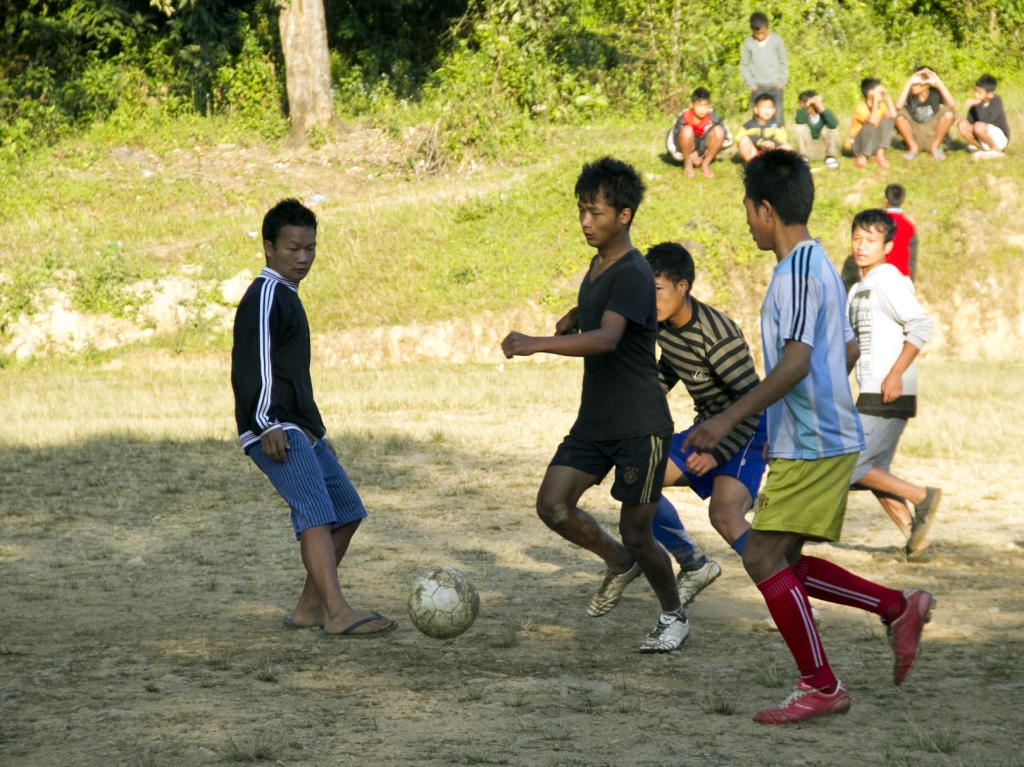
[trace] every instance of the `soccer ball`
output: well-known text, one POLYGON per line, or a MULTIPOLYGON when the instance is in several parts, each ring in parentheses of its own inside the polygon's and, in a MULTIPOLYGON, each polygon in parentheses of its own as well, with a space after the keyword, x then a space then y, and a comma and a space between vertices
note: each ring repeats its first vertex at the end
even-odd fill
POLYGON ((439 567, 416 579, 409 601, 409 611, 412 622, 423 634, 436 639, 447 639, 459 636, 471 627, 479 612, 479 594, 471 582, 459 571, 450 567, 439 567))

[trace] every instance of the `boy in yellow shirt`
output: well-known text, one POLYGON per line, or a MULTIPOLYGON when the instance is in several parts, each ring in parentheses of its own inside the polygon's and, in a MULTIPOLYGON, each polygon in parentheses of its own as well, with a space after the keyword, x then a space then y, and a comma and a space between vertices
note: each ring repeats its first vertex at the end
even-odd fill
POLYGON ((778 149, 793 150, 788 143, 788 134, 777 118, 775 102, 771 94, 763 93, 757 96, 753 111, 754 117, 746 122, 738 134, 738 150, 744 162, 748 162, 763 151, 778 149))
POLYGON ((844 148, 853 154, 857 168, 866 168, 868 157, 873 156, 876 163, 883 168, 888 168, 889 164, 884 155, 886 149, 890 148, 897 112, 890 96, 878 78, 865 78, 861 84, 863 100, 855 106, 851 121, 850 134, 844 148))

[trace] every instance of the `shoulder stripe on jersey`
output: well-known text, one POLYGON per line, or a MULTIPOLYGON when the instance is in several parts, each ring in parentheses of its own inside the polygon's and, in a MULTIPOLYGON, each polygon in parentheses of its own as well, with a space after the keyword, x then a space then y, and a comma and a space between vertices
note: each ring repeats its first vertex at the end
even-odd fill
POLYGON ((266 429, 272 424, 269 418, 273 381, 271 358, 271 351, 269 322, 277 280, 265 279, 260 295, 259 320, 259 335, 260 369, 262 385, 255 413, 255 421, 262 431, 266 429))
POLYGON ((795 254, 792 272, 792 285, 794 293, 792 298, 793 316, 791 339, 796 339, 802 336, 806 327, 807 300, 810 266, 810 246, 804 246, 795 254))

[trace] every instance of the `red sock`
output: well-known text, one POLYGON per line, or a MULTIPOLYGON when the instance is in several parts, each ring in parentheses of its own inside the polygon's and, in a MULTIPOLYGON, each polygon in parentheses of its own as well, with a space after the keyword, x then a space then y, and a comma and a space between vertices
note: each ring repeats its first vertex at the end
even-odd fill
POLYGON ((837 681, 829 665, 813 620, 806 592, 789 566, 757 585, 764 597, 771 615, 796 661, 802 680, 816 688, 825 688, 830 692, 834 690, 837 681))
POLYGON ((826 601, 859 608, 879 615, 888 622, 896 619, 905 609, 906 601, 900 591, 888 588, 863 579, 830 562, 816 557, 802 556, 798 563, 792 567, 794 574, 804 587, 808 595, 826 601))

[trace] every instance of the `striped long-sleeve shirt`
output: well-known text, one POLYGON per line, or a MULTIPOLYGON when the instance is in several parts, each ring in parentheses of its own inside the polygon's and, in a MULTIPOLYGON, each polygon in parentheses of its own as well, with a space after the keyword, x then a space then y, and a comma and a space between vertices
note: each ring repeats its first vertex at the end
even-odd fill
POLYGON ((231 380, 235 398, 236 421, 242 447, 247 451, 265 433, 275 428, 300 429, 316 440, 322 438, 326 431, 314 400, 310 372, 310 332, 305 312, 297 292, 298 284, 285 279, 273 270, 265 267, 247 290, 240 303, 235 317, 231 380))
MULTIPOLYGON (((690 321, 678 329, 664 322, 659 328, 658 343, 662 351, 659 363, 659 377, 666 391, 671 390, 677 382, 682 381, 694 403, 696 415, 694 423, 699 423, 723 411, 760 383, 748 346, 738 325, 723 313, 692 298, 692 315, 690 321)), ((711 453, 720 466, 729 461, 755 433, 760 417, 760 412, 746 419, 734 428, 711 453)))

